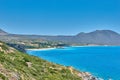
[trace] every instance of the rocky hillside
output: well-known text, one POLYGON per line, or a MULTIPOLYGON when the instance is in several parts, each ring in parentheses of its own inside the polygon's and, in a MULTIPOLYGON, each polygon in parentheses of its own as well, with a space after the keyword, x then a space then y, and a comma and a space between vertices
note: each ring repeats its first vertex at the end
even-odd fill
POLYGON ((75 70, 71 67, 67 67, 51 63, 36 57, 27 55, 28 54, 22 53, 11 47, 10 47, 4 43, 2 42, 0 42, 0 80, 89 80, 87 79, 91 80, 95 80, 95 78, 91 76, 92 75, 86 72, 79 72, 75 70))

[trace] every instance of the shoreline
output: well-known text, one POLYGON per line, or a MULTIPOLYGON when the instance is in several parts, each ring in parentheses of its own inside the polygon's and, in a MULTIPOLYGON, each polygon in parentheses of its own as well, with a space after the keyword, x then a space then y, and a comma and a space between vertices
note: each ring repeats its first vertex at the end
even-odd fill
MULTIPOLYGON (((76 70, 79 72, 78 76, 80 76, 81 75, 83 79, 84 80, 84 79, 97 80, 104 80, 104 79, 94 75, 90 72, 86 71, 85 72, 80 70, 78 70, 74 68, 76 70)), ((36 51, 40 51, 47 50, 60 49, 56 47, 57 48, 45 48, 33 49, 27 49, 25 50, 36 51)), ((75 46, 78 47, 86 47, 84 46, 75 46)), ((72 47, 76 47, 74 46, 69 46, 72 47)), ((57 63, 51 62, 55 64, 57 63)), ((48 62, 50 62, 49 60, 48 62)), ((60 63, 59 65, 61 65, 60 63)), ((63 66, 65 66, 64 64, 63 66)), ((63 46, 63 48, 64 48, 64 47, 63 46)), ((45 59, 44 58, 44 60, 45 60, 45 59)), ((66 67, 67 67, 67 66, 66 65, 66 67)))
POLYGON ((40 48, 36 49, 24 49, 27 50, 31 50, 36 51, 47 50, 58 49, 56 48, 40 48))
POLYGON ((114 45, 90 45, 78 46, 73 46, 73 45, 70 47, 120 47, 120 46, 114 45))
MULTIPOLYGON (((47 48, 40 48, 28 49, 24 49, 27 50, 39 51, 46 50, 59 49, 62 49, 72 47, 117 47, 115 46, 103 45, 89 45, 85 46, 87 45, 83 46, 72 46, 74 45, 67 47, 65 46, 64 48, 64 46, 60 48, 59 47, 47 48)), ((120 46, 116 46, 119 47, 120 47, 120 46)))
MULTIPOLYGON (((68 47, 64 46, 60 48, 62 49, 72 47, 117 47, 115 46, 110 45, 112 46, 109 45, 91 45, 79 46, 74 46, 72 45, 68 47)), ((58 47, 52 47, 54 48, 50 47, 52 48, 39 48, 27 49, 24 50, 38 50, 40 51, 41 50, 48 50, 57 49, 61 49, 58 47)), ((120 46, 116 46, 119 47, 120 47, 120 46)))

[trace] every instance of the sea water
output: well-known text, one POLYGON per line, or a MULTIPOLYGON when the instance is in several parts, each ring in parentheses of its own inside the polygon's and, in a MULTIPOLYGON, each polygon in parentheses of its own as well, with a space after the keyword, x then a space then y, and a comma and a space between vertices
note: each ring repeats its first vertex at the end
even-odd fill
POLYGON ((71 66, 80 71, 85 71, 90 72, 94 75, 102 78, 105 80, 110 80, 108 79, 116 80, 120 80, 120 47, 118 46, 90 46, 86 47, 73 47, 59 48, 47 50, 27 50, 27 53, 31 55, 37 56, 48 61, 59 64, 67 66, 71 66))

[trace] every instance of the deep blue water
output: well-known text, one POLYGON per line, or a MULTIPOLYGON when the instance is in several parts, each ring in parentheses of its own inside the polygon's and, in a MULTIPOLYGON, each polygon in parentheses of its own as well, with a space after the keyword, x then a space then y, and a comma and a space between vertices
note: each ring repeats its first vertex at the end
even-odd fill
POLYGON ((80 70, 81 71, 87 71, 92 73, 93 75, 98 76, 102 78, 104 78, 104 80, 108 80, 108 78, 112 78, 114 80, 120 80, 120 47, 110 46, 112 47, 108 47, 100 46, 102 47, 98 46, 100 47, 69 47, 62 49, 43 50, 28 50, 27 53, 31 55, 37 56, 44 59, 49 61, 52 62, 68 66, 72 66, 76 69, 80 70))

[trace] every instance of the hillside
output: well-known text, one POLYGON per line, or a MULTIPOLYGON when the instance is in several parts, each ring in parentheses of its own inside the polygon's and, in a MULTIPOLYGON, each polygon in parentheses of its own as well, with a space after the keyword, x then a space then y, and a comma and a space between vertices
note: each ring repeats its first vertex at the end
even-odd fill
POLYGON ((97 30, 92 32, 86 33, 83 32, 73 36, 55 36, 39 35, 27 35, 13 34, 9 34, 2 30, 0 30, 0 40, 4 41, 5 42, 12 43, 10 42, 15 43, 20 43, 20 44, 22 43, 32 48, 42 48, 42 46, 43 48, 42 44, 46 44, 48 45, 44 46, 45 47, 56 47, 56 45, 62 42, 64 44, 68 44, 72 45, 70 44, 85 45, 92 45, 90 44, 95 45, 120 45, 120 34, 111 30, 97 30))
POLYGON ((11 47, 10 47, 4 43, 2 42, 0 42, 0 80, 84 80, 86 78, 91 80, 95 80, 95 79, 90 77, 92 76, 89 73, 85 72, 79 72, 75 70, 71 67, 67 67, 56 64, 51 63, 36 57, 27 55, 28 54, 22 53, 11 47))
POLYGON ((0 35, 7 35, 9 34, 1 29, 0 30, 0 35))

